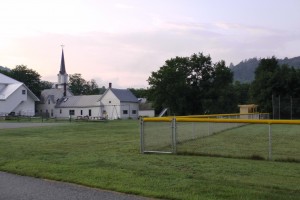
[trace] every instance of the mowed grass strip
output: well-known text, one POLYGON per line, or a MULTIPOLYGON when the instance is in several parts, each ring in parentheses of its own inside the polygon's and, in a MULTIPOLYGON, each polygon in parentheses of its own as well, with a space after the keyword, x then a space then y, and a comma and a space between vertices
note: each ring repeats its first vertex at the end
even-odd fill
MULTIPOLYGON (((224 130, 214 134, 200 137, 184 141, 177 145, 177 150, 179 154, 193 154, 219 156, 240 158, 269 159, 269 124, 250 124, 234 128, 226 128, 225 124, 223 128, 224 130)), ((300 125, 277 124, 271 126, 271 159, 274 160, 300 162, 300 125)), ((188 128, 194 127, 191 125, 177 132, 178 135, 184 138, 184 134, 190 137, 193 133, 188 128)), ((208 125, 204 123, 205 128, 200 131, 205 133, 205 129, 208 125)), ((220 124, 214 124, 209 126, 215 126, 220 124)))
POLYGON ((134 120, 119 120, 106 123, 68 123, 58 126, 15 129, 0 129, 0 170, 25 175, 62 181, 71 182, 93 187, 157 198, 175 199, 299 199, 300 193, 300 163, 259 161, 239 159, 193 156, 163 155, 149 154, 140 154, 139 122, 134 120))

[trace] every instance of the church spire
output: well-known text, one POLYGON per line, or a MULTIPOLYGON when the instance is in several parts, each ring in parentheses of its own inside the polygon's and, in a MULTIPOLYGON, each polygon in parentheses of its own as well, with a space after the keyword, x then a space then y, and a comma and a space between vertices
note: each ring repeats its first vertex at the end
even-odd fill
POLYGON ((60 69, 59 73, 63 75, 64 74, 66 74, 65 64, 64 57, 64 53, 63 49, 64 45, 60 45, 62 46, 62 51, 61 62, 60 69))
POLYGON ((66 72, 65 66, 64 55, 63 46, 65 45, 61 45, 62 49, 62 54, 61 59, 60 70, 58 76, 58 82, 57 87, 59 88, 63 88, 64 90, 64 96, 66 96, 66 90, 68 82, 68 74, 66 72))

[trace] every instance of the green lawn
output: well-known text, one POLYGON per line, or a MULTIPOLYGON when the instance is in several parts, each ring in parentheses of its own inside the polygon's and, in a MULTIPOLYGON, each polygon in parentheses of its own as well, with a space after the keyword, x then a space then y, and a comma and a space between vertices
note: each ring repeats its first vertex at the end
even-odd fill
POLYGON ((121 120, 104 123, 68 123, 59 126, 0 130, 0 170, 25 175, 76 183, 84 185, 157 198, 178 199, 300 199, 300 163, 260 161, 251 160, 209 157, 172 155, 140 154, 139 149, 140 138, 138 121, 130 120, 121 120))
MULTIPOLYGON (((177 149, 178 153, 215 155, 229 157, 251 158, 264 159, 269 159, 269 126, 266 124, 251 124, 222 131, 215 134, 204 136, 199 136, 198 138, 191 140, 187 140, 177 145, 177 149)), ((272 143, 271 148, 271 160, 291 160, 300 162, 300 125, 271 125, 271 139, 272 143)), ((187 134, 192 135, 188 130, 188 126, 185 129, 178 131, 178 135, 183 135, 187 134)))

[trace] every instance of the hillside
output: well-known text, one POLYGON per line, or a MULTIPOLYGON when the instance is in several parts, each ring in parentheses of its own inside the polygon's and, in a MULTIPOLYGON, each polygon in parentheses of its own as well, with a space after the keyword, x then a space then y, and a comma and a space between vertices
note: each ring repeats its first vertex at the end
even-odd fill
POLYGON ((10 71, 10 69, 6 67, 0 66, 0 72, 1 70, 4 71, 10 71))
MULTIPOLYGON (((254 58, 250 58, 250 59, 242 61, 238 64, 234 66, 230 67, 234 74, 234 79, 235 81, 246 82, 251 82, 253 81, 255 76, 254 74, 255 70, 258 66, 259 65, 260 59, 254 58)), ((279 65, 286 64, 292 67, 300 69, 300 56, 298 57, 290 58, 278 59, 278 63, 281 64, 279 65)))

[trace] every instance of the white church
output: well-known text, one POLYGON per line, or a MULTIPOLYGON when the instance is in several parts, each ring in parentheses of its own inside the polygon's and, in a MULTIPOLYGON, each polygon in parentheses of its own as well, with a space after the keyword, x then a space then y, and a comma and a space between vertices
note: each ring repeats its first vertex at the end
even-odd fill
POLYGON ((79 118, 90 119, 136 119, 138 118, 139 108, 139 102, 137 98, 132 94, 130 90, 124 89, 117 89, 113 88, 110 82, 109 87, 103 94, 95 95, 84 95, 74 96, 68 88, 68 75, 66 72, 64 57, 64 52, 62 48, 61 64, 60 69, 58 75, 58 83, 54 85, 53 89, 46 89, 41 92, 40 102, 38 103, 36 108, 37 114, 44 115, 48 116, 52 118, 68 118, 81 119, 79 118))

